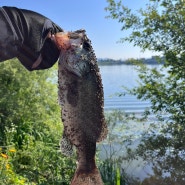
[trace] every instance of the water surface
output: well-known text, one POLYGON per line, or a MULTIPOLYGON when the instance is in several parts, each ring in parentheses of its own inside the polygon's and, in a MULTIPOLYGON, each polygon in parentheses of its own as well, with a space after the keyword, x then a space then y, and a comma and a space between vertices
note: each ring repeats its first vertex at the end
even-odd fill
MULTIPOLYGON (((150 101, 143 101, 139 100, 135 97, 127 94, 127 95, 119 97, 114 94, 124 92, 123 86, 128 88, 132 88, 138 85, 138 73, 134 66, 130 65, 114 65, 112 66, 100 66, 100 71, 102 76, 102 80, 104 88, 105 107, 105 112, 113 110, 119 110, 123 111, 127 113, 133 113, 142 114, 146 108, 150 108, 150 101)), ((151 161, 145 161, 141 158, 136 159, 131 161, 124 161, 122 165, 125 172, 131 176, 138 178, 143 181, 143 185, 148 185, 152 184, 157 185, 185 185, 185 152, 182 159, 182 154, 177 158, 170 157, 163 160, 158 159, 154 159, 151 161)), ((133 142, 130 148, 135 148, 140 143, 141 135, 142 131, 146 131, 150 123, 155 123, 155 116, 143 123, 138 123, 133 121, 120 123, 124 124, 125 128, 122 132, 117 135, 122 134, 123 136, 127 136, 131 135, 135 137, 133 137, 133 142)), ((124 156, 126 153, 125 143, 124 140, 122 145, 114 143, 111 147, 113 147, 111 150, 115 152, 117 149, 116 156, 124 156)), ((106 152, 110 150, 110 143, 105 143, 101 149, 100 157, 105 158, 107 154, 106 152)), ((151 65, 150 67, 155 67, 159 68, 162 66, 155 65, 151 65)), ((139 185, 139 182, 132 184, 135 185, 139 185)))
MULTIPOLYGON (((132 88, 136 86, 138 86, 138 73, 135 66, 131 65, 111 65, 109 66, 100 66, 100 71, 102 76, 102 80, 104 89, 105 106, 105 111, 108 110, 116 109, 123 110, 126 112, 135 112, 135 113, 139 112, 143 112, 145 108, 150 106, 149 102, 145 101, 146 102, 143 102, 139 100, 135 97, 127 94, 126 96, 119 97, 115 95, 118 93, 124 92, 124 86, 128 88, 132 88)), ((151 67, 156 67, 152 65, 151 67)))

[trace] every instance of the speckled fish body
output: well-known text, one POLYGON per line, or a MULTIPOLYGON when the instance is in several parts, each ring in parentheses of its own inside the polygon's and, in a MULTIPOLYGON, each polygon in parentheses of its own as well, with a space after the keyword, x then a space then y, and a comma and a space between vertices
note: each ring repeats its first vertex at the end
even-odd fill
POLYGON ((103 185, 101 177, 95 163, 96 142, 103 140, 107 134, 107 129, 104 116, 103 109, 103 90, 101 78, 95 55, 92 48, 90 41, 83 30, 79 30, 79 31, 67 33, 69 40, 66 42, 65 40, 61 45, 61 53, 59 61, 59 100, 62 107, 62 119, 64 126, 64 131, 63 140, 67 141, 69 145, 71 144, 75 146, 77 151, 78 163, 75 175, 70 185, 87 185, 85 184, 94 185, 103 185), (64 48, 63 44, 65 44, 64 48))

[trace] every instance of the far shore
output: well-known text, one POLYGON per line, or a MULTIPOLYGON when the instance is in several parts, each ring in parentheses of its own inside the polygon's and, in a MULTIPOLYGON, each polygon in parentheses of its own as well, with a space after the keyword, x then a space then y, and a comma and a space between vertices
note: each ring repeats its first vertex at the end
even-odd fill
POLYGON ((123 59, 118 60, 112 59, 98 59, 98 65, 102 65, 100 66, 105 65, 132 65, 140 63, 151 65, 155 65, 164 64, 164 59, 165 61, 164 57, 154 56, 150 57, 152 58, 147 58, 133 59, 121 60, 123 59))

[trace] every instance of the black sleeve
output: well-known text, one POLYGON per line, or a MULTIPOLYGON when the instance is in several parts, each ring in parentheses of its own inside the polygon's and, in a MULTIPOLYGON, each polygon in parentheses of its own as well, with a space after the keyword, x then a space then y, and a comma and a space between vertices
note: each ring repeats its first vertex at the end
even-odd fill
POLYGON ((45 39, 48 33, 51 32, 51 34, 56 34, 58 32, 63 32, 63 29, 61 28, 50 20, 48 19, 47 19, 44 24, 42 33, 43 37, 43 39, 45 39))
POLYGON ((38 67, 37 69, 44 69, 52 67, 56 62, 58 60, 60 52, 55 43, 49 38, 48 37, 45 41, 43 46, 41 50, 42 60, 42 61, 38 67))
POLYGON ((61 28, 57 25, 51 21, 50 20, 46 20, 44 25, 43 28, 42 34, 43 38, 43 45, 41 49, 42 61, 38 67, 37 69, 43 69, 52 67, 58 59, 59 57, 60 52, 55 43, 50 38, 46 38, 49 32, 51 32, 51 34, 54 34, 58 32, 63 32, 63 29, 61 28))

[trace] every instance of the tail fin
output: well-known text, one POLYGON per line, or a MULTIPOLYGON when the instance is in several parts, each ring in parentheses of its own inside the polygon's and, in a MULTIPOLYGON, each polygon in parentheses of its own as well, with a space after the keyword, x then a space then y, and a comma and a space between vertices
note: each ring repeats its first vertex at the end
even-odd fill
POLYGON ((79 171, 77 168, 77 170, 70 185, 103 185, 103 183, 99 170, 96 168, 94 169, 90 172, 79 171))

